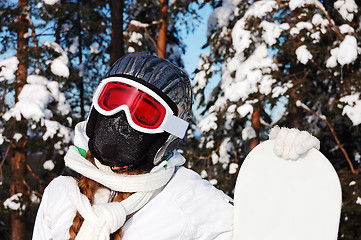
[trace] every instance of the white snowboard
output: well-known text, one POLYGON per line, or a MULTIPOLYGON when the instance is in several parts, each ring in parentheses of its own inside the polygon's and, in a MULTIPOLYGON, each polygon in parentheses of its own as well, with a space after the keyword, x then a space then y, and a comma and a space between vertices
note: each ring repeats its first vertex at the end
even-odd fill
POLYGON ((340 181, 333 167, 325 156, 316 149, 312 149, 295 160, 286 160, 276 156, 273 152, 274 140, 269 140, 260 144, 249 153, 241 167, 237 180, 234 199, 234 239, 245 240, 337 240, 342 199, 340 181))

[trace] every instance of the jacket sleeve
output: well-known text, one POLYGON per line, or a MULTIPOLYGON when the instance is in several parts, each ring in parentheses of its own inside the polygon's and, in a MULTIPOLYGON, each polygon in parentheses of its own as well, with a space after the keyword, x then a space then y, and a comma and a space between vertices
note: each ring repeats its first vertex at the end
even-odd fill
POLYGON ((65 180, 66 176, 61 176, 54 179, 46 188, 43 195, 41 203, 38 210, 34 226, 32 240, 46 240, 50 239, 57 240, 69 239, 69 229, 72 224, 74 218, 76 213, 76 208, 69 199, 66 189, 65 180))
POLYGON ((43 195, 37 214, 34 226, 32 239, 35 240, 40 240, 51 239, 51 221, 48 216, 47 213, 48 195, 48 188, 46 188, 43 195))

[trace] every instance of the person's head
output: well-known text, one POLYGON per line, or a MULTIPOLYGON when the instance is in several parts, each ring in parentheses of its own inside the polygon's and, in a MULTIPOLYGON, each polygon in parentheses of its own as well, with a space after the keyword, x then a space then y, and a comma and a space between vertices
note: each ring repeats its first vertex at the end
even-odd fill
POLYGON ((89 138, 89 149, 96 158, 103 164, 111 167, 114 171, 123 170, 149 170, 164 158, 169 156, 185 133, 188 120, 191 114, 192 94, 190 82, 186 74, 174 65, 164 59, 154 56, 136 53, 132 53, 118 60, 112 67, 95 92, 93 99, 93 106, 90 112, 86 128, 86 133, 89 138))

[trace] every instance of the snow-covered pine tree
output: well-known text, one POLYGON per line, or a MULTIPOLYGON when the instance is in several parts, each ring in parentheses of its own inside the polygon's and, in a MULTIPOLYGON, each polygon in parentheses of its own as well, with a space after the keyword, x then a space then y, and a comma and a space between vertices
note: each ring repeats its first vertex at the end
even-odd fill
POLYGON ((69 77, 68 60, 67 55, 59 45, 53 42, 49 42, 42 39, 46 34, 47 25, 43 17, 45 13, 49 18, 49 13, 41 7, 41 3, 30 1, 20 1, 16 3, 8 1, 1 3, 0 19, 2 24, 0 34, 2 38, 0 68, 1 99, 0 138, 1 161, 0 165, 1 183, 1 214, 3 223, 0 228, 1 235, 8 239, 29 239, 33 228, 30 223, 34 221, 34 213, 32 209, 36 208, 43 189, 52 176, 51 170, 58 164, 61 172, 62 161, 56 161, 59 154, 63 154, 66 147, 71 141, 72 132, 69 127, 72 121, 69 116, 70 108, 66 102, 61 86, 57 80, 69 77))
POLYGON ((192 167, 199 170, 203 168, 203 173, 219 187, 225 190, 228 194, 232 194, 235 181, 235 174, 243 160, 249 151, 250 147, 254 147, 254 143, 266 138, 264 131, 269 129, 270 118, 265 110, 269 100, 268 96, 272 93, 272 84, 276 82, 271 73, 277 70, 277 64, 270 58, 267 44, 258 36, 259 30, 256 20, 265 16, 272 8, 269 2, 258 1, 252 5, 246 1, 223 1, 221 6, 215 8, 208 21, 208 44, 211 52, 202 56, 194 81, 194 89, 196 93, 196 100, 201 106, 205 106, 204 116, 199 125, 202 134, 200 140, 198 152, 193 153, 192 167), (215 75, 222 77, 218 84, 213 90, 209 99, 205 101, 204 91, 208 84, 208 78, 215 75))
POLYGON ((111 35, 111 16, 109 6, 109 1, 91 0, 92 1, 78 0, 73 0, 67 1, 63 0, 51 1, 44 1, 44 8, 51 19, 55 31, 50 34, 55 34, 56 42, 65 50, 69 57, 69 63, 70 77, 64 81, 64 86, 67 100, 72 107, 75 122, 85 119, 91 104, 92 96, 94 90, 110 66, 110 54, 109 54, 111 35))
POLYGON ((355 221, 348 226, 347 219, 355 219, 361 215, 356 206, 360 200, 360 190, 355 185, 357 176, 351 177, 343 171, 360 173, 360 144, 361 139, 360 126, 361 115, 360 102, 360 20, 359 1, 350 0, 328 1, 321 2, 316 0, 266 1, 233 1, 229 0, 217 5, 209 20, 208 43, 210 47, 210 53, 203 56, 200 62, 197 75, 193 81, 199 103, 205 107, 205 114, 199 124, 201 135, 199 147, 188 153, 194 156, 192 160, 194 168, 207 173, 209 179, 215 179, 218 186, 230 193, 234 182, 229 182, 231 173, 236 165, 241 163, 248 151, 247 132, 257 132, 250 128, 255 110, 263 109, 272 114, 276 111, 285 110, 267 122, 265 116, 261 119, 262 127, 258 136, 261 140, 265 139, 270 125, 278 124, 282 126, 295 127, 309 131, 321 139, 321 150, 330 160, 339 171, 347 189, 353 189, 354 194, 347 195, 347 210, 343 212, 343 221, 339 235, 346 239, 353 239, 359 232, 359 225, 353 225, 355 221), (219 68, 221 79, 206 102, 204 90, 209 84, 209 79, 219 68))
POLYGON ((127 9, 125 9, 126 23, 125 41, 127 52, 143 52, 156 55, 159 49, 158 44, 158 38, 161 27, 166 27, 166 51, 164 58, 176 64, 181 67, 183 67, 183 63, 182 56, 185 50, 185 46, 182 41, 182 38, 180 34, 180 28, 186 28, 192 30, 194 25, 197 23, 199 17, 195 10, 197 5, 193 3, 194 1, 156 1, 142 0, 140 1, 130 1, 127 9), (160 13, 163 8, 164 13, 160 13), (162 24, 166 21, 166 26, 162 24))

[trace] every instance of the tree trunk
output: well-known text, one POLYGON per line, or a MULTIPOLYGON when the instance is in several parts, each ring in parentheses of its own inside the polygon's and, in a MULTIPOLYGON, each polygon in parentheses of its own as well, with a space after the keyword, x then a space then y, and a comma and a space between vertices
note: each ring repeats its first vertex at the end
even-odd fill
POLYGON ((81 119, 85 120, 85 105, 84 88, 83 75, 83 71, 82 50, 82 34, 81 30, 82 28, 81 19, 80 4, 81 4, 80 0, 78 0, 77 4, 78 24, 78 37, 79 45, 78 50, 79 48, 78 55, 79 63, 78 84, 77 84, 79 92, 80 102, 81 119))
MULTIPOLYGON (((13 153, 11 159, 11 171, 12 177, 10 185, 11 194, 22 193, 24 197, 26 193, 25 178, 24 178, 26 170, 26 146, 27 142, 26 129, 27 124, 25 119, 19 122, 15 121, 14 133, 22 133, 22 138, 17 143, 13 144, 13 153)), ((28 30, 28 22, 26 14, 23 14, 18 17, 18 24, 19 24, 17 36, 17 56, 19 63, 16 75, 16 92, 15 101, 18 102, 18 96, 26 83, 27 73, 27 52, 26 48, 28 45, 28 39, 24 37, 28 30)), ((11 240, 20 240, 24 239, 26 226, 26 220, 24 214, 20 214, 14 211, 11 215, 11 240)), ((22 9, 26 8, 28 5, 28 0, 18 0, 18 7, 22 9)))
POLYGON ((166 53, 167 27, 168 7, 168 0, 160 0, 161 16, 161 26, 158 33, 157 46, 157 56, 164 58, 166 57, 166 53))
POLYGON ((123 29, 123 0, 111 0, 111 20, 112 24, 111 29, 111 50, 110 54, 111 60, 111 64, 115 63, 115 61, 124 55, 124 50, 123 29))
MULTIPOLYGON (((24 197, 26 193, 26 187, 24 184, 24 179, 26 168, 26 159, 25 148, 18 148, 22 145, 17 144, 13 152, 13 155, 11 159, 11 164, 12 180, 10 188, 11 188, 11 194, 13 195, 17 193, 22 193, 24 197)), ((13 212, 11 215, 11 228, 12 226, 11 235, 11 240, 23 240, 25 235, 26 224, 26 220, 24 214, 19 214, 19 212, 13 212)))
POLYGON ((259 144, 259 140, 260 124, 260 119, 262 108, 261 109, 261 104, 257 103, 259 104, 255 104, 253 113, 252 114, 251 121, 251 125, 254 130, 255 130, 256 136, 255 138, 251 139, 250 144, 250 151, 259 144))

